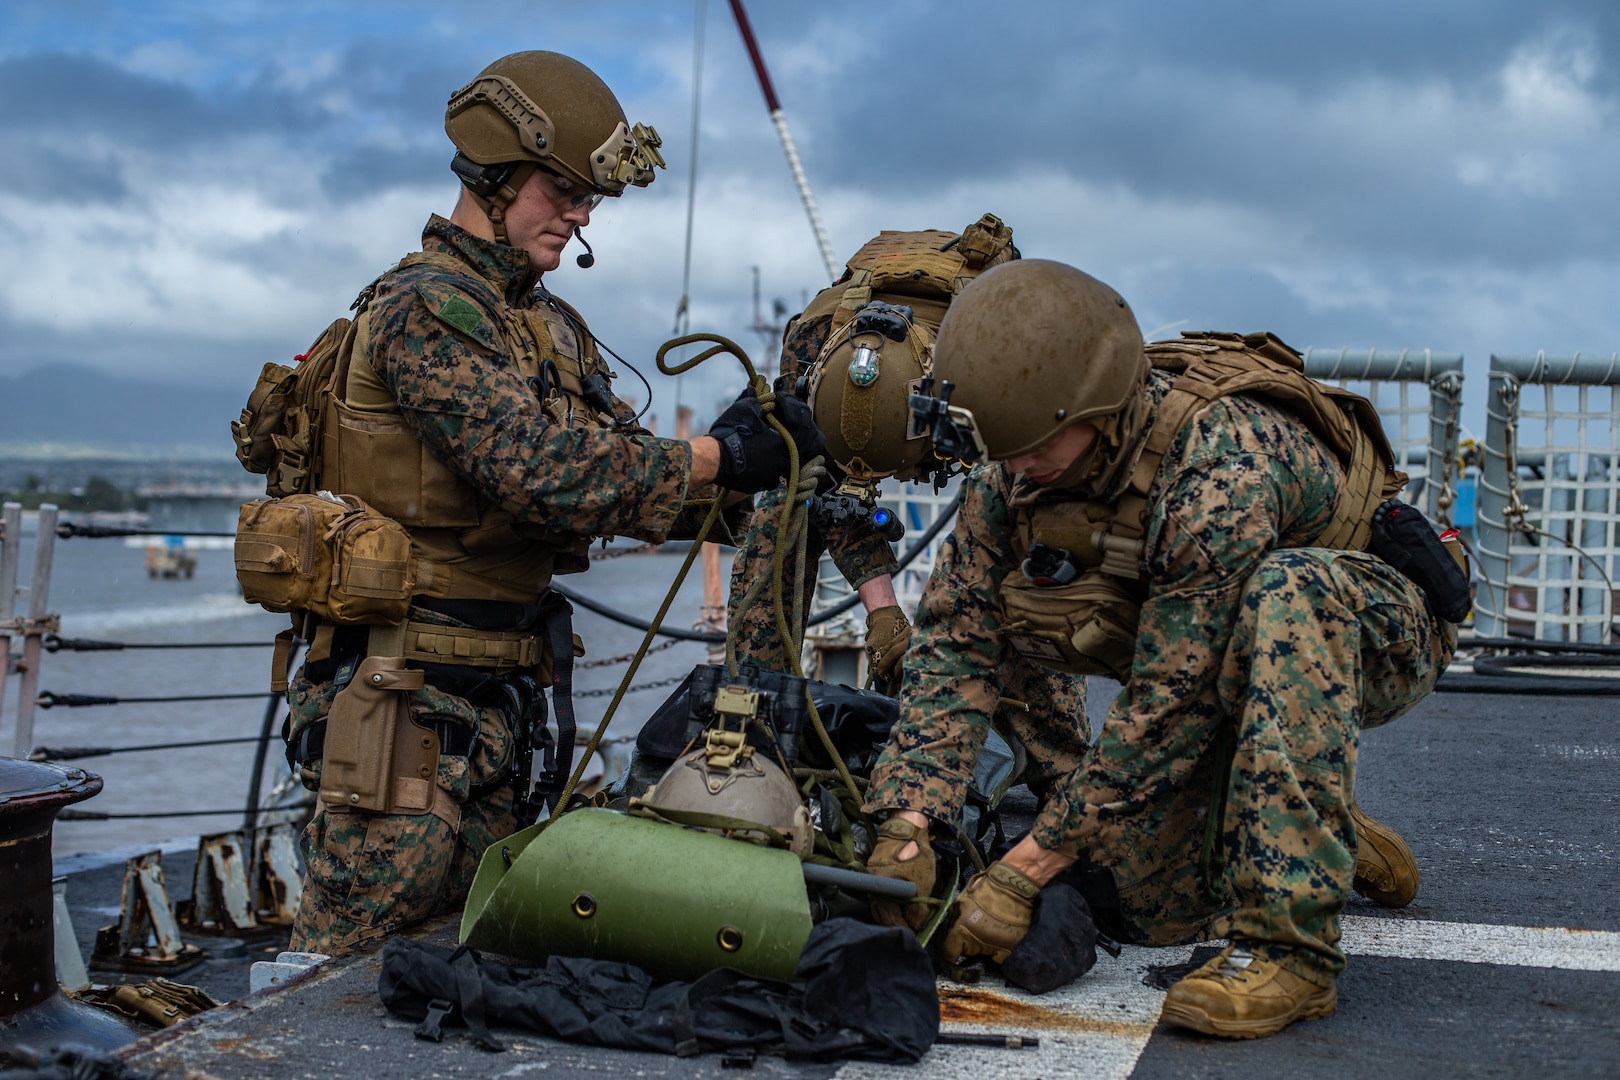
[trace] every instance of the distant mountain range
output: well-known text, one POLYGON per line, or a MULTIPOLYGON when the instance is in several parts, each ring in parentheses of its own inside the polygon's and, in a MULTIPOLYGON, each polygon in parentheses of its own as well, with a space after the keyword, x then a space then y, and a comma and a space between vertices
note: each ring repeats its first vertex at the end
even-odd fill
POLYGON ((52 365, 12 377, 0 377, 0 454, 26 456, 74 456, 92 453, 193 458, 229 458, 233 452, 228 423, 238 417, 249 388, 232 389, 123 378, 78 365, 52 365))

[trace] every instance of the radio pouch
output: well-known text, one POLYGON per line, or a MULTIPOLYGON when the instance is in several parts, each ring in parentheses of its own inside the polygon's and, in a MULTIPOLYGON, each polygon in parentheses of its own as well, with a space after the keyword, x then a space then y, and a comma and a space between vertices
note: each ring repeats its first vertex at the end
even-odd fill
POLYGON ((1470 583, 1465 560, 1460 560, 1451 553, 1461 545, 1444 543, 1417 507, 1389 499, 1377 509, 1373 520, 1369 550, 1412 581, 1424 592, 1434 613, 1447 622, 1460 623, 1466 618, 1472 606, 1470 583))
POLYGON ((410 692, 424 687, 424 672, 407 668, 403 657, 369 656, 361 660, 352 678, 334 698, 327 721, 320 791, 321 801, 332 807, 386 813, 426 813, 432 808, 438 755, 438 737, 431 731, 410 722, 410 692))
POLYGON ((1128 683, 1133 663, 1140 605, 1120 579, 1099 569, 1089 570, 1064 585, 1035 585, 1020 571, 1011 571, 1004 580, 1000 595, 1004 612, 1003 633, 1015 650, 1033 662, 1072 674, 1103 675, 1128 683))

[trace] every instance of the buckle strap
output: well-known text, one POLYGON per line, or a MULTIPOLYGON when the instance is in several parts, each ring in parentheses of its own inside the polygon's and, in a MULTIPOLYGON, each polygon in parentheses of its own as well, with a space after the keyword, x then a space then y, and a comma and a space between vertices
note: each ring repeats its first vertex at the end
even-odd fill
MULTIPOLYGON (((411 721, 417 726, 433 732, 438 737, 441 755, 466 757, 470 754, 477 733, 465 725, 447 720, 432 720, 425 722, 411 721)), ((296 765, 301 765, 323 756, 328 721, 320 720, 305 727, 289 745, 289 760, 296 765)))
MULTIPOLYGON (((557 722, 558 777, 571 776, 576 732, 576 721, 573 704, 573 661, 572 607, 559 596, 557 605, 547 605, 542 614, 552 651, 552 710, 557 722)), ((556 813, 559 791, 548 795, 547 803, 551 813, 556 813)))

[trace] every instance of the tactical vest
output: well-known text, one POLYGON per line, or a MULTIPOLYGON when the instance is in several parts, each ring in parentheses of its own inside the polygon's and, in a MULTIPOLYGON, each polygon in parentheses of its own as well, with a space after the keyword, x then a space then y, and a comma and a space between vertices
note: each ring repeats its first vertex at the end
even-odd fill
POLYGON ((959 235, 938 229, 907 232, 885 230, 861 247, 846 263, 846 270, 837 283, 818 294, 794 322, 832 313, 834 330, 847 323, 861 307, 873 300, 912 306, 916 321, 937 331, 952 298, 983 271, 1017 256, 1010 228, 994 215, 985 214, 959 235))
MULTIPOLYGON (((523 521, 488 498, 438 460, 408 426, 394 396, 367 360, 371 334, 370 301, 385 275, 361 293, 354 322, 335 322, 307 353, 309 370, 267 365, 235 431, 239 458, 248 469, 269 474, 270 504, 251 504, 254 523, 276 517, 277 503, 327 490, 353 499, 403 529, 409 540, 409 567, 401 568, 406 596, 538 602, 554 573, 583 571, 589 538, 549 530, 523 521)), ((408 255, 390 273, 429 263, 478 280, 492 291, 504 351, 554 423, 577 427, 610 427, 615 417, 596 406, 611 403, 600 391, 588 395, 586 381, 596 376, 604 389, 608 372, 577 313, 565 305, 515 309, 500 302, 501 291, 462 261, 435 251, 408 255)), ((303 540, 264 524, 260 536, 238 534, 238 572, 245 585, 252 574, 267 608, 290 610, 263 596, 266 578, 303 540)), ((362 623, 398 621, 375 613, 362 623)))
POLYGON ((839 281, 816 296, 787 332, 804 319, 804 327, 825 326, 825 333, 799 392, 814 408, 818 425, 828 437, 828 456, 854 478, 867 481, 893 476, 904 481, 915 478, 917 464, 932 457, 925 433, 909 423, 909 395, 932 369, 933 344, 952 298, 983 271, 1016 257, 1011 228, 989 213, 967 227, 960 236, 946 231, 882 232, 854 254, 839 281), (869 357, 870 368, 858 380, 850 366, 855 347, 850 333, 861 308, 876 301, 912 309, 904 337, 885 343, 880 335, 867 336, 878 347, 869 357))
POLYGON ((1158 405, 1124 495, 1112 503, 1055 500, 1016 503, 1012 508, 1012 548, 1021 566, 1034 543, 1064 549, 1082 572, 1067 584, 1037 586, 1018 568, 1006 575, 1000 594, 1004 612, 1003 631, 1015 649, 1032 660, 1068 673, 1107 675, 1127 684, 1131 674, 1140 609, 1148 593, 1143 543, 1150 516, 1149 495, 1161 463, 1181 432, 1212 402, 1237 393, 1255 397, 1283 409, 1303 423, 1342 463, 1347 478, 1332 519, 1318 535, 1288 545, 1365 550, 1375 509, 1406 486, 1407 476, 1395 468, 1393 453, 1372 403, 1348 391, 1318 383, 1305 376, 1300 355, 1270 334, 1187 333, 1180 341, 1150 343, 1145 347, 1154 367, 1178 376, 1158 405))

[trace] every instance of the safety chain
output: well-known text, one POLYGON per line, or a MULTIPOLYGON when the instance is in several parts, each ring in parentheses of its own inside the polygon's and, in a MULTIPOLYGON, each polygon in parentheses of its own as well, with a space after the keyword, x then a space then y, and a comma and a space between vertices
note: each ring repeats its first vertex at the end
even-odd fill
POLYGON ((1453 525, 1451 512, 1456 496, 1452 484, 1452 472, 1455 464, 1451 450, 1457 437, 1461 396, 1462 377, 1460 372, 1450 371, 1437 376, 1430 382, 1431 394, 1448 404, 1446 423, 1443 429, 1441 444, 1441 471, 1437 504, 1437 514, 1440 524, 1448 528, 1453 525))
MULTIPOLYGON (((665 688, 677 685, 686 679, 688 675, 684 674, 667 678, 630 686, 624 692, 629 693, 665 688)), ((575 690, 572 694, 577 698, 589 698, 610 696, 616 692, 618 688, 603 688, 588 690, 575 690)))
MULTIPOLYGON (((627 664, 635 658, 635 653, 631 652, 601 659, 583 661, 576 666, 581 669, 590 669, 627 664)), ((647 649, 644 655, 650 655, 667 650, 681 643, 681 639, 670 638, 647 649)))
POLYGON ((602 561, 631 555, 655 553, 658 549, 659 545, 651 543, 645 543, 629 548, 609 548, 604 546, 590 553, 589 557, 591 561, 602 561))

